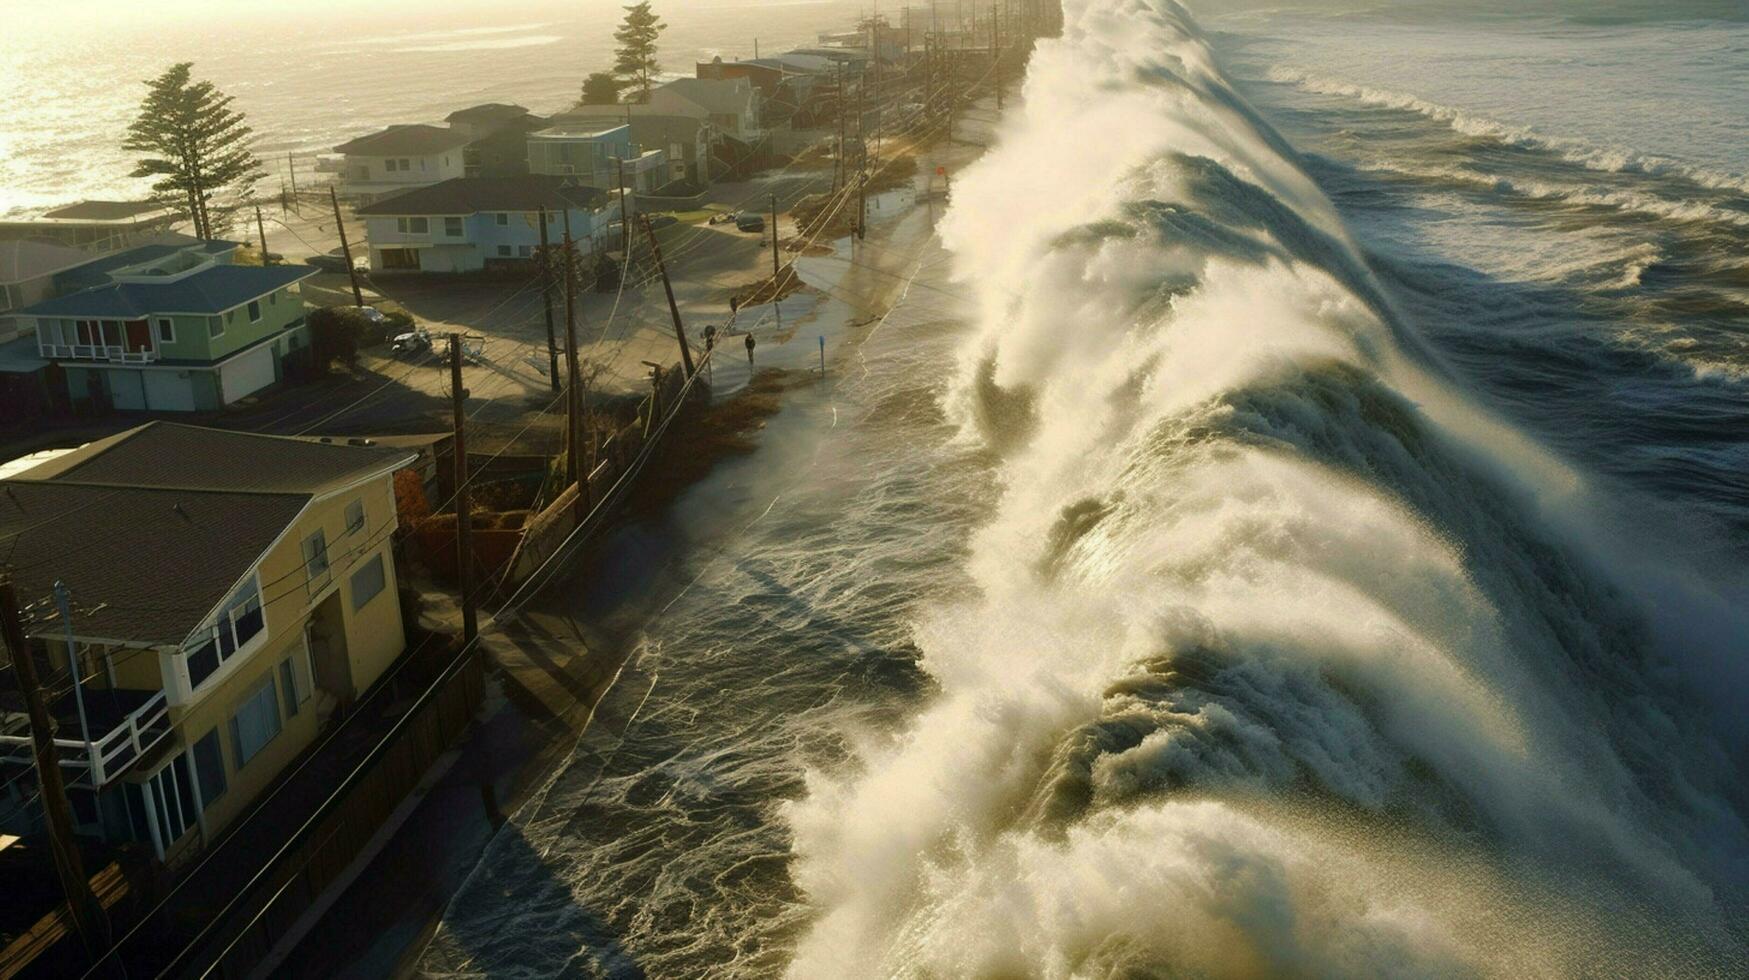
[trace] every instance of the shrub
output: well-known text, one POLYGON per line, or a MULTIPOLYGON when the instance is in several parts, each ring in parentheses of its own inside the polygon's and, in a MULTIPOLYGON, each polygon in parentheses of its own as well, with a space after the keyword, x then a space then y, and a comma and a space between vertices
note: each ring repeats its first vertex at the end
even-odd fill
POLYGON ((324 307, 313 311, 307 316, 315 371, 325 372, 334 361, 353 362, 360 347, 369 345, 370 334, 376 334, 379 343, 381 328, 355 309, 348 307, 324 307))

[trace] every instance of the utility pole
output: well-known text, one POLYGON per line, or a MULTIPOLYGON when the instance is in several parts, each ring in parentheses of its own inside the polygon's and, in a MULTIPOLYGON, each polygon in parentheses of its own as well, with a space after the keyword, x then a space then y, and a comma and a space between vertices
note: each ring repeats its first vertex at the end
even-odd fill
POLYGON ((271 261, 261 208, 257 203, 255 208, 262 261, 263 267, 271 265, 271 261))
POLYGON ((838 62, 838 140, 835 164, 833 191, 835 195, 844 185, 846 181, 845 156, 846 122, 848 106, 848 96, 845 66, 844 62, 838 62))
POLYGON ((579 435, 581 407, 578 403, 577 385, 579 370, 577 357, 575 248, 567 209, 564 228, 565 270, 566 285, 565 310, 567 337, 567 366, 568 370, 566 479, 568 483, 577 484, 581 470, 579 462, 581 443, 579 435))
POLYGON ((1003 93, 1002 78, 1000 69, 1001 61, 998 8, 992 4, 991 11, 991 30, 992 74, 996 97, 996 106, 999 113, 1003 109, 1003 93))
POLYGON ((290 183, 292 199, 292 210, 301 216, 301 209, 297 201, 298 194, 295 173, 295 157, 289 152, 287 156, 288 162, 288 172, 290 179, 290 183))
MULTIPOLYGON (((624 171, 624 161, 620 160, 618 164, 618 185, 621 225, 622 225, 622 255, 627 262, 630 256, 630 242, 629 217, 627 209, 627 190, 624 171)), ((628 118, 630 111, 628 107, 628 118)))
POLYGON ((550 244, 548 229, 549 215, 544 206, 539 211, 540 270, 544 317, 549 355, 549 373, 552 391, 556 394, 560 389, 558 356, 556 343, 553 304, 550 244))
POLYGON ((873 62, 874 74, 874 97, 876 120, 876 125, 874 134, 877 160, 879 155, 880 123, 882 117, 880 97, 882 68, 880 54, 880 42, 879 21, 877 17, 871 17, 870 25, 871 39, 870 50, 873 62))
POLYGON ((654 259, 663 282, 680 351, 686 380, 690 380, 696 371, 693 363, 669 277, 666 271, 659 243, 647 217, 642 217, 643 226, 652 248, 654 259))
POLYGON ((866 240, 867 206, 867 198, 866 193, 868 178, 868 173, 864 171, 858 174, 858 217, 856 225, 856 237, 860 240, 866 240))
POLYGON ((361 308, 365 305, 363 299, 344 226, 341 216, 341 211, 335 189, 331 185, 330 192, 333 212, 344 258, 347 268, 356 305, 361 308))
POLYGON ((77 932, 94 961, 108 950, 108 923, 87 879, 74 835, 72 818, 65 792, 50 714, 42 698, 42 691, 20 614, 14 585, 10 578, 0 578, 0 631, 14 667, 29 716, 42 805, 48 830, 50 851, 77 932))
POLYGON ((780 245, 778 230, 778 207, 775 193, 770 195, 772 219, 773 279, 774 296, 777 289, 777 282, 780 272, 780 257, 779 253, 780 245))
POLYGON ((464 402, 466 393, 462 385, 463 335, 457 331, 449 334, 450 369, 452 392, 454 476, 457 489, 455 494, 458 573, 465 642, 473 642, 478 632, 474 592, 472 586, 471 505, 469 489, 469 477, 465 441, 465 421, 464 402))

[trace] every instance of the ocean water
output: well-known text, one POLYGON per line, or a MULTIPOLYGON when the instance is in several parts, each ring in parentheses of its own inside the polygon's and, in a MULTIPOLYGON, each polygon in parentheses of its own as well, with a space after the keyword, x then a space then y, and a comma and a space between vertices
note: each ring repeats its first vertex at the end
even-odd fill
POLYGON ((642 534, 682 543, 642 632, 618 724, 593 733, 495 840, 418 965, 431 976, 1142 977, 1146 976, 1731 977, 1749 974, 1749 662, 1749 359, 1746 355, 1744 27, 1711 7, 1490 9, 1450 5, 1190 13, 1170 0, 1068 0, 1065 36, 1042 44, 992 151, 955 181, 955 201, 902 304, 772 420, 758 452, 723 469, 688 497, 672 521, 628 534, 617 558, 631 575, 642 534))
MULTIPOLYGON (((485 101, 517 102, 538 113, 556 111, 576 101, 584 76, 612 64, 612 32, 623 14, 618 0, 533 0, 512 5, 444 0, 263 0, 241 4, 227 0, 81 0, 75 3, 7 0, 5 30, 0 31, 0 217, 30 215, 45 208, 85 198, 132 198, 145 195, 148 186, 129 178, 134 159, 121 146, 149 79, 177 61, 193 61, 195 78, 213 81, 246 115, 257 136, 256 150, 273 172, 263 191, 277 195, 289 152, 305 157, 389 124, 425 122, 440 125, 448 112, 485 101)), ((756 40, 763 54, 813 43, 820 32, 853 26, 860 6, 851 0, 686 0, 655 5, 668 24, 658 53, 665 73, 691 76, 696 60, 752 56, 756 40)), ((297 162, 306 175, 313 160, 297 162)))

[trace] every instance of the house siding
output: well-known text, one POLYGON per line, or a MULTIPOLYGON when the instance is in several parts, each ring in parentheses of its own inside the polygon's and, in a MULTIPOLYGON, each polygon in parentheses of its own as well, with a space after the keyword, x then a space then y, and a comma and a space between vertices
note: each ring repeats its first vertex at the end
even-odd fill
MULTIPOLYGON (((538 212, 511 212, 505 225, 497 224, 497 211, 486 211, 463 217, 463 234, 459 237, 445 235, 444 216, 429 216, 429 230, 424 233, 401 233, 396 217, 371 217, 366 219, 366 235, 372 271, 389 272, 383 256, 384 249, 415 248, 420 252, 421 273, 446 273, 475 272, 501 261, 529 261, 540 243, 538 212), (510 256, 498 255, 500 245, 510 248, 510 256), (529 257, 519 254, 523 246, 530 250, 529 257)), ((617 219, 618 198, 613 198, 599 211, 570 209, 570 228, 585 253, 601 247, 609 224, 617 219)), ((555 245, 563 241, 565 225, 563 212, 549 212, 548 240, 555 245)))
POLYGON ((361 695, 378 680, 404 649, 404 633, 390 539, 397 521, 391 478, 387 476, 313 503, 260 563, 258 570, 267 640, 240 660, 226 665, 184 705, 170 709, 177 741, 185 750, 217 727, 225 765, 227 789, 218 801, 209 801, 205 814, 208 832, 218 834, 274 783, 286 767, 313 743, 340 698, 334 691, 315 690, 315 672, 305 656, 305 628, 318 608, 337 598, 353 695, 361 695), (269 675, 275 686, 282 729, 258 754, 241 765, 229 720, 269 675), (328 585, 312 593, 302 551, 303 541, 319 528, 326 537, 330 567, 328 585), (352 576, 363 564, 380 555, 385 567, 385 587, 361 610, 353 610, 352 576), (292 656, 300 679, 315 691, 288 719, 279 666, 292 656), (345 517, 348 506, 357 499, 364 502, 365 522, 363 530, 348 534, 345 517))

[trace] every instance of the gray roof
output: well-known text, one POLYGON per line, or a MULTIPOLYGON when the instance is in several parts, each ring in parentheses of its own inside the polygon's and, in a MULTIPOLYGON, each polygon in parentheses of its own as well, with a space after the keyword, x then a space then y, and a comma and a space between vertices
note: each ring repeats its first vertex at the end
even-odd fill
POLYGON ((412 462, 417 456, 405 449, 361 447, 153 422, 48 460, 0 482, 0 564, 10 565, 25 602, 48 594, 56 580, 64 581, 76 599, 74 631, 80 637, 135 643, 178 643, 191 634, 297 517, 311 498, 412 462))
POLYGON ((335 147, 333 151, 345 154, 368 156, 426 155, 463 146, 470 142, 469 137, 452 129, 421 124, 393 125, 380 132, 359 137, 335 147))
POLYGON ((305 507, 308 494, 231 493, 0 481, 0 555, 10 567, 23 603, 51 595, 54 581, 63 581, 75 599, 74 632, 79 637, 134 643, 177 644, 192 633, 305 507))
POLYGON ((172 232, 165 232, 137 246, 116 251, 92 259, 57 277, 56 285, 63 290, 105 284, 111 271, 160 259, 174 253, 198 247, 206 255, 219 256, 233 252, 242 247, 241 243, 222 240, 204 240, 172 232))
POLYGON ((413 457, 402 449, 353 446, 155 421, 63 454, 16 477, 28 481, 195 489, 221 491, 318 493, 353 482, 413 457))
POLYGON ((0 283, 20 283, 57 273, 93 260, 90 254, 73 248, 27 240, 0 240, 0 283))
POLYGON ((608 200, 604 190, 578 185, 573 177, 553 175, 522 175, 510 177, 486 177, 454 178, 432 185, 403 192, 385 200, 357 209, 359 216, 467 215, 482 212, 532 212, 544 207, 550 210, 598 208, 608 200))
POLYGON ((675 95, 685 99, 713 114, 739 114, 754 104, 756 91, 749 80, 741 78, 719 80, 715 79, 681 78, 655 88, 652 93, 663 93, 675 95))
POLYGON ((529 114, 529 110, 517 104, 486 103, 451 112, 445 119, 450 122, 463 121, 505 119, 513 119, 529 114))
POLYGON ((317 274, 318 270, 309 266, 248 267, 231 265, 217 265, 170 282, 116 282, 50 299, 14 312, 19 316, 73 316, 103 318, 140 318, 160 314, 182 313, 211 315, 226 311, 317 274))
POLYGON ((47 219, 67 221, 121 221, 167 210, 164 205, 154 201, 96 201, 88 200, 46 211, 42 216, 47 219))

